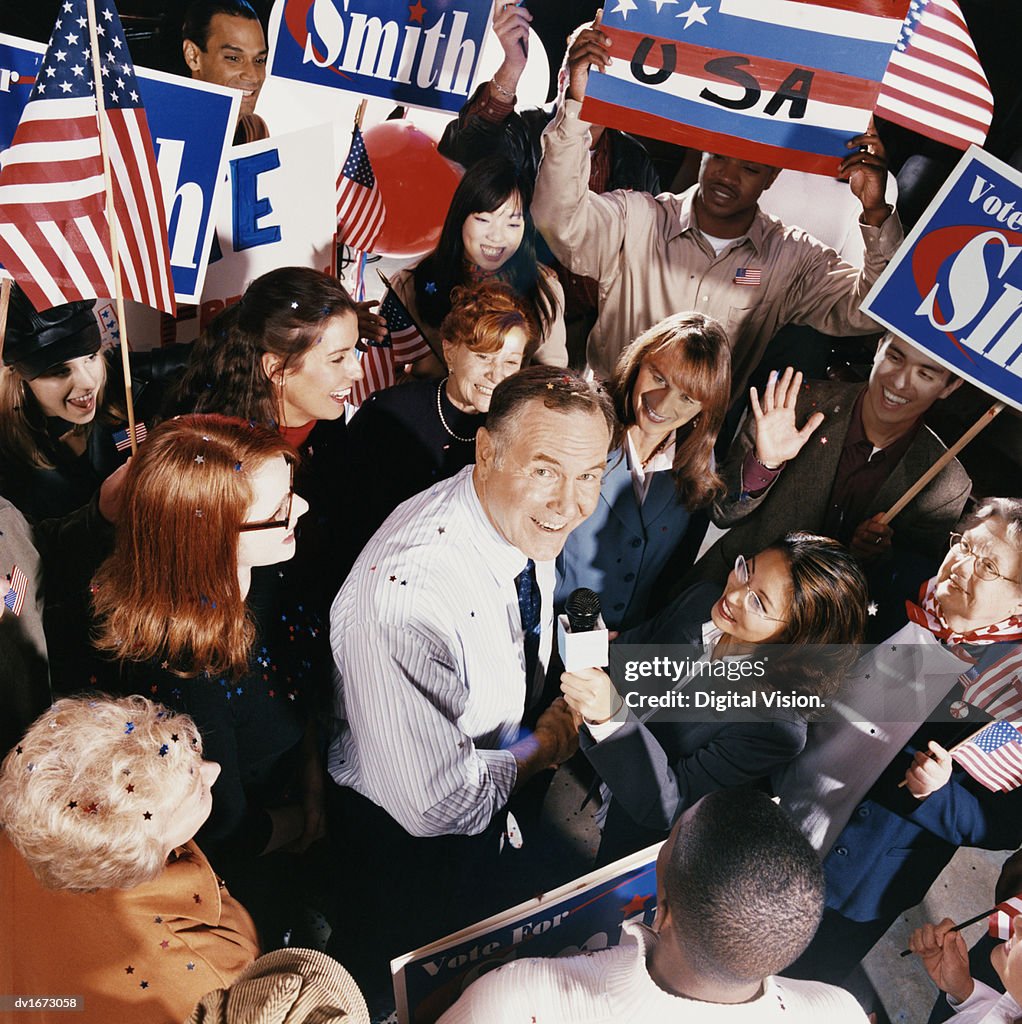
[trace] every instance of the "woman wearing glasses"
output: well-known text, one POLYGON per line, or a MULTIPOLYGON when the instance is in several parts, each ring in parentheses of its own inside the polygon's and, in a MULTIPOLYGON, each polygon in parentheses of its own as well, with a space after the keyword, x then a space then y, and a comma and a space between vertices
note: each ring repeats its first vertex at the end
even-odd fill
POLYGON ((290 616, 267 615, 248 599, 253 569, 291 560, 295 550, 295 525, 309 506, 294 490, 295 450, 276 431, 223 417, 191 415, 167 421, 152 432, 129 467, 113 551, 92 579, 95 647, 115 661, 113 682, 104 678, 101 685, 126 693, 141 693, 194 718, 209 757, 223 766, 214 790, 213 812, 202 832, 203 846, 222 875, 224 858, 246 858, 316 832, 320 822, 306 819, 298 780, 310 750, 305 742, 308 688, 300 658, 302 623, 290 616))
MULTIPOLYGON (((757 647, 770 644, 767 661, 758 663, 766 675, 743 674, 737 664, 718 676, 699 668, 657 687, 656 693, 708 691, 746 693, 750 689, 797 694, 796 705, 826 703, 857 654, 853 645, 861 642, 865 626, 867 595, 863 574, 845 548, 829 538, 796 532, 749 559, 739 556, 722 594, 714 584, 700 584, 686 591, 654 619, 619 636, 615 644, 643 645, 648 654, 656 644, 687 645, 686 656, 704 662, 757 660, 757 647)), ((603 864, 663 838, 682 811, 708 792, 761 781, 803 749, 812 708, 757 706, 756 715, 711 707, 695 716, 631 709, 605 671, 592 669, 562 675, 562 690, 569 705, 583 718, 579 744, 612 794, 598 860, 603 864)))

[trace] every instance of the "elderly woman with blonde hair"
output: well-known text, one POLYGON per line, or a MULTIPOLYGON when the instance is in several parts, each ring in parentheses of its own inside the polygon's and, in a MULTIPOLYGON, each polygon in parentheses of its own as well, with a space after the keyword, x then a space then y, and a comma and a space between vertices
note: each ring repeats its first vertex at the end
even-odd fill
MULTIPOLYGON (((226 891, 192 838, 209 813, 218 764, 202 759, 202 740, 192 720, 139 696, 115 699, 101 696, 60 699, 31 726, 0 767, 0 867, 6 909, 0 933, 0 963, 4 963, 4 991, 73 998, 89 1019, 129 1024, 184 1019, 205 991, 228 983, 259 954, 255 929, 246 911, 226 891)), ((68 1003, 33 1013, 34 1020, 62 1019, 68 1003)))

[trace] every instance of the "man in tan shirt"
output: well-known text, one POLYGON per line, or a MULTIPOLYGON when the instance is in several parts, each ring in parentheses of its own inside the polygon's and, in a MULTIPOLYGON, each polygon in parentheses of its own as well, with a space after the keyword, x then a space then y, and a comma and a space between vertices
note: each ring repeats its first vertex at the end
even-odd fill
POLYGON ((531 213, 555 256, 572 271, 598 280, 600 314, 588 339, 587 363, 598 376, 609 377, 620 352, 645 329, 675 311, 694 310, 713 316, 726 326, 733 350, 732 399, 741 394, 775 332, 788 323, 805 323, 833 336, 879 332, 878 325, 857 308, 904 238, 900 220, 884 198, 886 167, 879 138, 870 132, 849 141, 854 150, 840 165, 839 177, 845 178, 864 209, 860 223, 866 245, 862 271, 841 259, 837 253, 798 228, 788 227, 758 210, 758 197, 775 179, 778 168, 714 154, 704 154, 697 185, 679 195, 617 191, 599 196, 588 191, 590 127, 579 115, 590 65, 602 69, 609 61, 609 40, 596 23, 578 36, 569 55, 570 74, 565 98, 543 136, 543 151, 531 213))

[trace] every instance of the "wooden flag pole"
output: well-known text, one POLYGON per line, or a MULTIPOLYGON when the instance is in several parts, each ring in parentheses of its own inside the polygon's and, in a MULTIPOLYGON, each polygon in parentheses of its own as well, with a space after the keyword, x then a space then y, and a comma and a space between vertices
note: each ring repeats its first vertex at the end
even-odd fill
POLYGON ((110 236, 111 264, 115 287, 115 301, 120 333, 120 347, 128 423, 128 434, 132 455, 136 454, 137 448, 129 351, 118 245, 116 214, 107 138, 107 120, 103 92, 95 6, 95 0, 87 0, 87 11, 99 127, 99 136, 104 173, 106 197, 106 210, 110 236))
POLYGON ((367 99, 363 98, 360 102, 355 117, 355 129, 361 129, 367 104, 367 99))
MULTIPOLYGON (((974 916, 956 925, 949 932, 958 932, 965 928, 977 923, 993 914, 999 908, 995 906, 989 910, 974 916)), ((904 949, 900 954, 901 957, 906 957, 912 954, 912 949, 904 949)))
POLYGON ((2 356, 5 339, 12 282, 11 277, 5 277, 0 285, 0 364, 2 364, 2 356))
POLYGON ((979 433, 988 426, 1005 407, 1005 402, 998 401, 987 410, 962 436, 954 445, 950 448, 911 486, 893 506, 880 516, 880 522, 885 525, 898 515, 919 492, 979 433))

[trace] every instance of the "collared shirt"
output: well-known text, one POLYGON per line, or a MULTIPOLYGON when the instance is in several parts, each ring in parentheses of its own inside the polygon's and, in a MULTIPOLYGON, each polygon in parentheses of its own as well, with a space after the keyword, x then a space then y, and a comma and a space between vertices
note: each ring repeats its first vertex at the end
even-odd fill
POLYGON ((921 416, 898 438, 883 449, 876 448, 866 435, 862 419, 862 406, 868 388, 864 388, 856 399, 831 492, 825 523, 821 532, 847 544, 857 527, 866 517, 866 511, 874 496, 907 452, 923 422, 921 416))
POLYGON ((588 124, 579 118, 580 105, 569 98, 562 105, 543 135, 544 154, 539 171, 531 213, 556 257, 572 271, 596 278, 600 286, 600 315, 590 335, 587 350, 588 363, 598 376, 609 377, 620 351, 650 325, 683 308, 713 316, 725 326, 733 349, 732 397, 743 393, 749 374, 758 363, 769 340, 785 323, 806 323, 831 336, 877 332, 877 324, 858 310, 861 302, 904 236, 895 212, 879 228, 861 224, 865 245, 864 269, 860 272, 819 241, 758 211, 744 241, 717 256, 696 225, 693 207, 697 186, 680 195, 653 196, 623 190, 595 196, 584 187, 589 177, 588 124), (759 275, 737 275, 739 270, 761 271, 759 275))
MULTIPOLYGON (((494 814, 507 802, 518 775, 514 756, 507 748, 517 739, 524 708, 536 691, 537 679, 527 693, 522 628, 515 578, 526 566, 526 556, 497 533, 478 499, 470 466, 398 506, 363 550, 331 608, 331 644, 337 669, 337 710, 342 729, 329 750, 328 770, 338 784, 353 788, 385 809, 412 835, 477 834, 485 830, 494 814)), ((554 563, 537 562, 536 571, 543 604, 539 675, 543 675, 551 647, 554 563)))
POLYGON ((672 437, 667 446, 656 454, 644 465, 638 456, 630 433, 626 430, 625 435, 628 464, 636 499, 640 507, 645 503, 654 472, 672 471, 677 441, 672 437))

